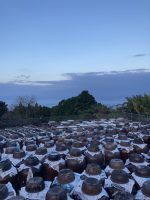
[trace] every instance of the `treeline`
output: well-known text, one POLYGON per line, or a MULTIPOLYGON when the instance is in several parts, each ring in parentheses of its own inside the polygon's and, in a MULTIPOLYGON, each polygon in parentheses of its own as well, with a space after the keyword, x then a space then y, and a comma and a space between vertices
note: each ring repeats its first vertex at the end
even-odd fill
POLYGON ((95 117, 99 113, 107 114, 110 110, 108 107, 100 103, 97 103, 94 97, 87 91, 82 91, 78 96, 74 97, 64 100, 60 101, 58 105, 51 108, 46 106, 42 106, 38 104, 34 98, 23 97, 19 97, 17 101, 16 105, 14 105, 10 112, 9 110, 8 112, 8 108, 5 102, 1 102, 0 105, 0 109, 2 112, 0 111, 0 117, 5 118, 18 118, 16 117, 25 118, 33 118, 63 116, 83 116, 95 117))
POLYGON ((58 116, 66 117, 67 116, 82 116, 88 118, 98 118, 99 115, 106 114, 124 112, 129 113, 146 115, 150 115, 150 95, 144 94, 146 95, 139 95, 131 97, 127 97, 125 102, 114 109, 100 103, 96 102, 95 98, 87 91, 82 91, 78 96, 74 97, 64 100, 60 101, 58 105, 51 108, 46 106, 39 105, 34 98, 23 97, 19 97, 16 104, 15 104, 11 110, 12 111, 8 110, 8 107, 6 103, 2 101, 0 101, 0 118, 3 119, 17 119, 21 118, 25 119, 34 118, 41 118, 50 117, 52 118, 58 116))

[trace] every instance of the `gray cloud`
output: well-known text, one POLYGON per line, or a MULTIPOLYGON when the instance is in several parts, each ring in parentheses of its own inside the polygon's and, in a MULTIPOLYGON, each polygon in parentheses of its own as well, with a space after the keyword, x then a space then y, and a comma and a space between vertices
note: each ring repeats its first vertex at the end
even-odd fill
POLYGON ((136 54, 131 57, 135 58, 144 57, 147 55, 143 53, 139 54, 136 54))
POLYGON ((78 95, 82 90, 89 90, 90 93, 95 96, 96 100, 105 104, 112 105, 120 103, 124 101, 125 97, 134 95, 147 93, 150 94, 150 70, 142 69, 135 70, 128 70, 120 72, 106 73, 95 72, 85 73, 71 73, 63 75, 71 78, 66 80, 54 81, 29 81, 28 84, 16 84, 15 82, 5 83, 0 83, 0 88, 1 94, 0 99, 5 101, 9 104, 13 103, 18 96, 35 96, 38 102, 44 105, 52 106, 57 104, 60 100, 68 98, 72 96, 78 95))
MULTIPOLYGON (((107 71, 94 72, 78 73, 65 73, 61 75, 67 78, 63 81, 65 81, 77 79, 83 77, 81 78, 97 76, 113 75, 117 75, 135 73, 141 73, 150 72, 150 70, 149 69, 145 69, 141 68, 141 69, 128 70, 120 71, 111 71, 105 72, 107 71)), ((30 76, 26 75, 22 75, 15 77, 16 79, 12 81, 7 82, 11 84, 22 85, 35 85, 39 86, 52 85, 56 84, 61 83, 61 80, 53 81, 48 81, 50 80, 45 81, 41 81, 41 80, 34 81, 30 80, 30 76)))

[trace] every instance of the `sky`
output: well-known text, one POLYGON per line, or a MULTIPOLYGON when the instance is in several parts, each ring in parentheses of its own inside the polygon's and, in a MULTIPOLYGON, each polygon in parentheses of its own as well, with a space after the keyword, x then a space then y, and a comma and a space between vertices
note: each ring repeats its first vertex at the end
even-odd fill
MULTIPOLYGON (((24 95, 34 95, 42 104, 51 105, 56 103, 63 98, 69 97, 78 93, 83 89, 92 90, 97 99, 109 104, 123 101, 126 95, 133 95, 137 93, 149 92, 149 88, 144 84, 145 80, 140 78, 142 87, 136 86, 128 93, 128 84, 125 85, 123 94, 120 88, 115 97, 106 94, 110 94, 112 90, 117 91, 114 83, 117 79, 119 85, 122 80, 116 78, 120 75, 121 76, 129 74, 127 78, 131 76, 143 78, 149 74, 150 66, 150 0, 20 0, 0 0, 0 86, 1 92, 0 97, 11 104, 17 96, 24 95), (91 80, 98 79, 93 87, 91 80), (51 94, 48 97, 43 91, 51 94), (98 85, 103 82, 103 87, 98 85), (110 88, 104 92, 104 88, 110 88), (61 83, 63 86, 63 91, 61 88, 61 83), (106 82, 101 80, 105 78, 106 82), (100 88, 103 92, 99 92, 100 88), (53 100, 49 100, 50 96, 53 100), (84 81, 86 77, 87 81, 84 81)), ((150 84, 147 78, 147 84, 150 84)))

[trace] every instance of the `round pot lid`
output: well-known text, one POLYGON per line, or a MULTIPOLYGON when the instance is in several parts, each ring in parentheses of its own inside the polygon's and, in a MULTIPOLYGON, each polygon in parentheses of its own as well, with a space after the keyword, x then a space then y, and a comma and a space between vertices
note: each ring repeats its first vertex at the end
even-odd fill
POLYGON ((124 164, 122 160, 120 159, 112 159, 109 164, 110 168, 115 169, 123 169, 124 168, 124 164))
POLYGON ((46 198, 44 199, 49 200, 67 200, 67 192, 63 188, 59 186, 55 186, 55 187, 49 189, 49 190, 46 195, 46 198))
POLYGON ((67 184, 73 182, 75 180, 75 176, 73 171, 69 169, 62 169, 61 171, 60 169, 58 176, 58 180, 60 184, 67 184))
POLYGON ((39 177, 34 177, 30 179, 29 179, 26 184, 26 191, 30 193, 37 193, 43 190, 45 186, 44 187, 44 183, 43 178, 39 177))
POLYGON ((112 182, 120 184, 125 184, 129 182, 129 178, 127 173, 125 171, 121 170, 114 170, 111 175, 110 180, 111 178, 112 182))

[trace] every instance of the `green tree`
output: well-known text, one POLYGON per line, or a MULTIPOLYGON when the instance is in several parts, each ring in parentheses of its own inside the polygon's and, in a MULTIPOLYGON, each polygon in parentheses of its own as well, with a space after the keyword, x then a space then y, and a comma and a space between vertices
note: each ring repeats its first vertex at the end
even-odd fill
POLYGON ((150 114, 150 95, 144 94, 143 96, 141 95, 137 95, 132 97, 128 97, 126 98, 127 102, 126 103, 125 110, 128 112, 130 112, 138 114, 150 114))
POLYGON ((66 100, 62 100, 59 104, 51 109, 51 115, 54 116, 63 116, 77 115, 81 115, 86 116, 84 115, 92 116, 96 116, 96 113, 103 113, 103 114, 108 112, 108 108, 100 103, 98 104, 95 99, 89 92, 85 90, 86 91, 82 91, 78 96, 70 98, 66 100))

